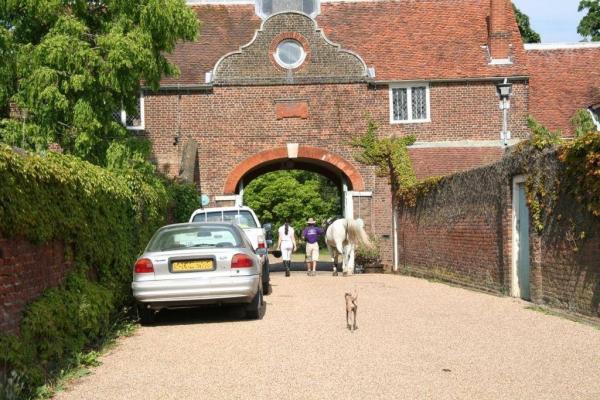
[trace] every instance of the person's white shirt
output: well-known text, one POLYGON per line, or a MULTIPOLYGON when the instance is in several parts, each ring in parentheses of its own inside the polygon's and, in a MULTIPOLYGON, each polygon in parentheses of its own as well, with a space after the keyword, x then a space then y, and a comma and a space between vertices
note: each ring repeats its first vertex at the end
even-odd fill
POLYGON ((294 241, 294 230, 292 226, 288 226, 288 232, 286 235, 285 230, 285 225, 283 225, 278 229, 279 239, 282 246, 285 244, 292 245, 293 247, 294 241))

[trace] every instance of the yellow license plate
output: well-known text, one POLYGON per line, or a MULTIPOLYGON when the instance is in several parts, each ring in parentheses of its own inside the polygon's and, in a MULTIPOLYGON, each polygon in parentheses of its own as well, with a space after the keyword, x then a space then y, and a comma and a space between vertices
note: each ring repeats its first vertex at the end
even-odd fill
POLYGON ((213 270, 213 260, 207 259, 209 260, 199 260, 181 261, 177 261, 172 263, 172 272, 187 272, 196 271, 213 270))

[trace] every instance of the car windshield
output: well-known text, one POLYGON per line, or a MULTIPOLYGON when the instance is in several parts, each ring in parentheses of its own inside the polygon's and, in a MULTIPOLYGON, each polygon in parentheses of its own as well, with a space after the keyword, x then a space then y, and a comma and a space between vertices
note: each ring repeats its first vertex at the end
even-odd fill
POLYGON ((165 251, 181 249, 200 248, 234 248, 243 246, 243 242, 239 234, 234 227, 218 225, 205 225, 191 226, 186 226, 167 228, 160 231, 153 237, 146 250, 147 252, 165 251))
POLYGON ((199 213, 194 216, 193 222, 231 222, 236 224, 242 228, 257 228, 255 220, 252 214, 246 210, 231 210, 229 211, 219 211, 203 212, 199 213))

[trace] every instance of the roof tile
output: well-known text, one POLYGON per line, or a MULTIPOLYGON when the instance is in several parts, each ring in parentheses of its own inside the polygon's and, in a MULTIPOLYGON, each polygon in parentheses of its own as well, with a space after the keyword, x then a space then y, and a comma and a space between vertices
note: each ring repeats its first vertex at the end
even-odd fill
MULTIPOLYGON (((527 75, 524 51, 516 23, 512 27, 512 35, 514 42, 514 65, 488 66, 486 51, 481 46, 487 43, 488 35, 487 20, 490 10, 489 1, 479 0, 382 0, 384 1, 323 3, 317 22, 329 39, 360 55, 370 67, 375 67, 377 80, 411 80, 475 78, 522 75, 527 75)), ((181 69, 180 78, 165 78, 162 83, 204 83, 204 74, 212 69, 220 57, 250 42, 262 22, 255 14, 254 5, 202 5, 193 7, 202 23, 201 37, 197 42, 179 44, 174 52, 167 57, 181 69)))

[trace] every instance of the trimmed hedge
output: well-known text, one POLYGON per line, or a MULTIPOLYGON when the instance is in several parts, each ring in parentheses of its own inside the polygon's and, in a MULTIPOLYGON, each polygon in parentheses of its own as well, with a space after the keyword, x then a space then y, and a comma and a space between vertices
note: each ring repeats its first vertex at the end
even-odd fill
POLYGON ((0 369, 17 371, 26 388, 39 386, 71 357, 88 345, 100 339, 107 331, 113 317, 130 298, 131 266, 156 229, 166 223, 167 215, 171 214, 181 221, 185 221, 197 203, 197 193, 193 186, 169 181, 158 176, 129 171, 118 174, 70 156, 51 153, 44 156, 18 152, 6 146, 0 146, 0 235, 7 237, 24 237, 34 243, 43 244, 53 240, 63 241, 66 251, 71 251, 75 267, 62 286, 50 289, 31 303, 25 311, 19 337, 4 335, 0 337, 0 369))

